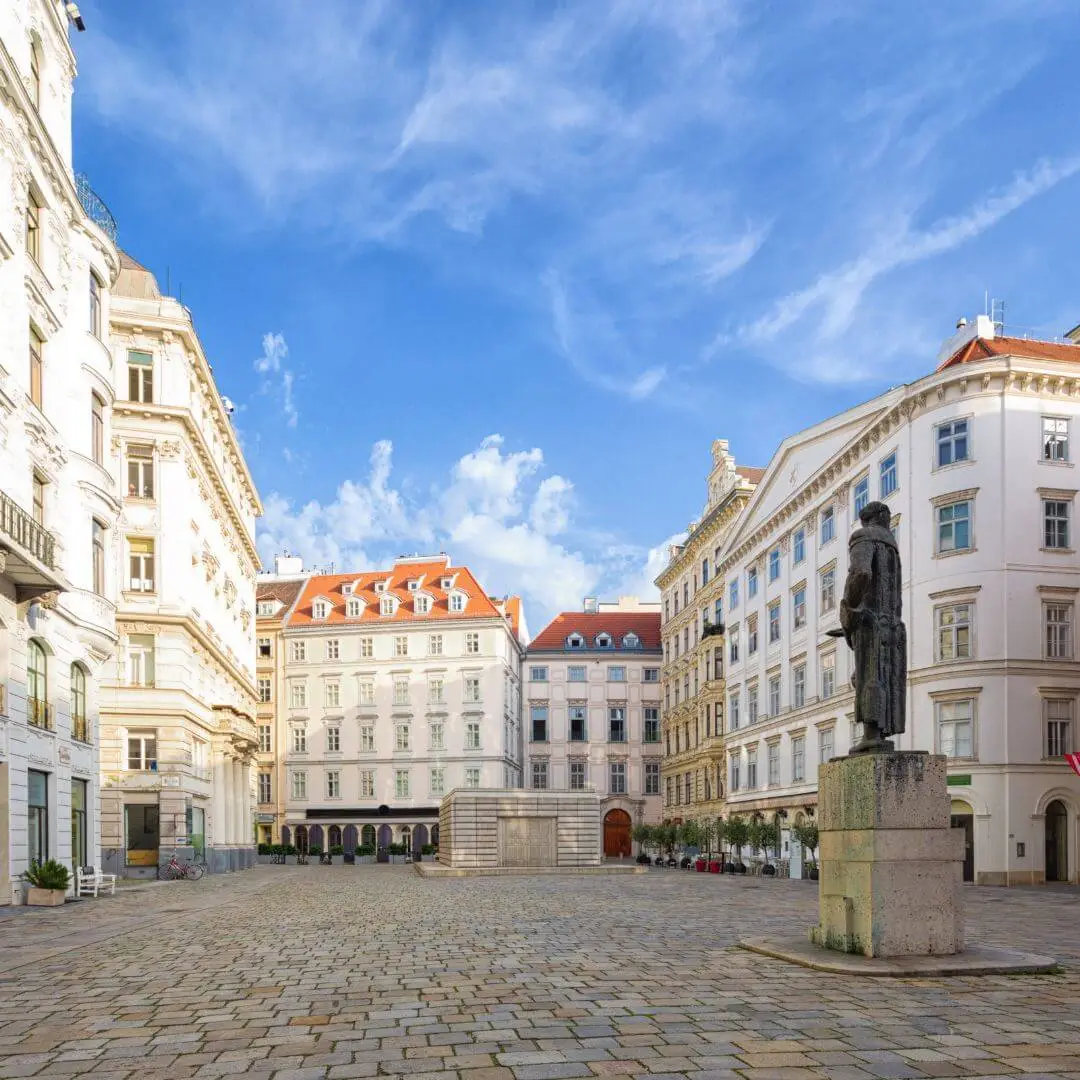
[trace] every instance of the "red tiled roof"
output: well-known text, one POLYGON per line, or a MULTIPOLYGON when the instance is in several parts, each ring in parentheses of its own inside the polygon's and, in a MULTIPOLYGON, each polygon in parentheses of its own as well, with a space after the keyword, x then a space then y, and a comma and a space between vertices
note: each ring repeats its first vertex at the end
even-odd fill
POLYGON ((631 612, 590 614, 575 612, 566 612, 559 615, 532 640, 528 651, 577 651, 567 649, 566 638, 576 632, 586 640, 585 651, 593 649, 596 635, 606 631, 614 640, 614 648, 603 652, 621 652, 623 635, 634 632, 641 640, 641 650, 624 650, 630 652, 650 651, 659 653, 661 649, 661 617, 659 612, 631 612))
POLYGON ((289 626, 340 624, 400 623, 412 620, 467 619, 500 617, 500 613, 467 568, 448 566, 443 559, 426 563, 412 562, 395 564, 391 570, 329 575, 314 575, 308 579, 301 597, 288 621, 289 626), (464 612, 449 612, 448 590, 440 588, 443 577, 454 577, 454 591, 463 591, 468 597, 464 612), (414 609, 416 593, 408 589, 408 581, 420 579, 420 592, 433 598, 431 608, 427 614, 417 614, 414 609), (346 617, 348 595, 341 590, 346 584, 354 586, 351 595, 365 601, 361 617, 346 617), (380 616, 380 599, 389 594, 395 595, 400 601, 394 616, 380 616), (332 603, 327 619, 312 618, 312 602, 321 596, 332 603), (387 582, 385 592, 375 592, 375 584, 387 582))
POLYGON ((737 465, 735 470, 737 474, 751 483, 756 485, 760 483, 766 472, 765 468, 742 466, 737 465))
POLYGON ((514 637, 519 637, 521 621, 522 605, 521 597, 517 596, 508 596, 503 603, 505 613, 509 620, 514 637))
POLYGON ((1080 345, 1072 343, 1061 343, 1002 336, 989 339, 976 337, 962 346, 951 356, 939 365, 937 371, 963 363, 976 362, 1000 356, 1014 356, 1024 358, 1080 362, 1080 345))
MULTIPOLYGON (((277 600, 284 606, 270 618, 281 621, 299 594, 304 583, 302 579, 283 581, 272 581, 257 583, 256 601, 277 600)), ((257 621, 268 618, 267 616, 257 617, 257 621)))

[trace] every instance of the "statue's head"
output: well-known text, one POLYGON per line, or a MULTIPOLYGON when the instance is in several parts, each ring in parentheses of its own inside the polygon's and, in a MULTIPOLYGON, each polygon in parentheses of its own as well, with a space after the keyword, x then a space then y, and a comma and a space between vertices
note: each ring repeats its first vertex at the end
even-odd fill
POLYGON ((863 526, 877 525, 889 529, 891 525, 891 512, 885 503, 878 501, 872 501, 862 508, 859 517, 863 526))

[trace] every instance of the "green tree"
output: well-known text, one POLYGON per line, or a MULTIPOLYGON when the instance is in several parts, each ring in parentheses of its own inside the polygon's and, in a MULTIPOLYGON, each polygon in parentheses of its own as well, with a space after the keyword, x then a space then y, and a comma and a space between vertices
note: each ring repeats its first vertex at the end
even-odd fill
POLYGON ((732 848, 734 856, 732 861, 740 864, 742 849, 749 841, 750 837, 748 823, 739 815, 733 815, 726 821, 726 830, 727 838, 732 848))
POLYGON ((814 855, 819 843, 819 831, 817 826, 813 824, 796 825, 792 832, 795 838, 809 855, 809 862, 815 862, 814 855))
POLYGON ((678 839, 680 844, 685 848, 700 848, 702 841, 701 829, 699 823, 693 820, 685 821, 679 828, 678 839))
POLYGON ((641 851, 646 852, 649 847, 654 844, 654 830, 652 826, 643 824, 638 824, 632 830, 631 835, 633 840, 638 844, 641 851))
POLYGON ((759 838, 761 843, 761 847, 765 855, 766 862, 768 862, 770 852, 777 854, 780 841, 780 826, 774 821, 772 822, 761 822, 759 838))
POLYGON ((727 833, 727 823, 722 817, 718 817, 715 821, 714 826, 714 832, 718 849, 722 859, 724 844, 728 838, 727 833))

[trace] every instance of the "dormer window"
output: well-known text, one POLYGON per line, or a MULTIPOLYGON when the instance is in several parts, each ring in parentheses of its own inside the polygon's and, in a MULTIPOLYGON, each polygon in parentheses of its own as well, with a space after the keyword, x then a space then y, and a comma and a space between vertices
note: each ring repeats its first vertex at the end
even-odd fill
POLYGON ((449 577, 443 577, 441 580, 440 587, 444 590, 450 590, 453 586, 453 578, 449 577))
POLYGON ((328 617, 329 611, 329 604, 324 600, 318 599, 313 602, 312 609, 312 617, 317 620, 324 620, 328 617))
POLYGON ((380 614, 384 616, 390 616, 394 614, 396 605, 395 598, 391 595, 384 595, 380 601, 380 614))
POLYGON ((345 596, 350 596, 353 591, 353 583, 344 583, 341 588, 342 594, 345 596))
POLYGON ((362 603, 358 597, 350 596, 347 602, 347 617, 352 618, 359 618, 362 614, 362 603))
POLYGON ((465 603, 466 599, 464 593, 456 592, 451 594, 449 601, 449 610, 454 613, 459 613, 465 611, 465 603))
POLYGON ((259 601, 257 604, 257 615, 260 617, 266 617, 273 616, 274 613, 275 601, 259 601))
POLYGON ((597 649, 608 649, 613 647, 613 640, 610 634, 603 632, 595 636, 595 643, 597 649))
POLYGON ((569 649, 581 649, 585 648, 586 643, 584 638, 579 633, 574 633, 569 635, 566 642, 569 649))
POLYGON ((623 648, 630 649, 637 649, 641 647, 641 643, 639 638, 634 632, 628 632, 623 639, 623 648))
POLYGON ((426 595, 417 595, 414 602, 414 609, 417 614, 428 614, 431 609, 431 598, 426 595))
POLYGON ((375 583, 374 588, 375 593, 384 593, 386 589, 386 582, 380 581, 375 583))
POLYGON ((419 586, 419 581, 414 579, 407 582, 407 587, 410 592, 416 592, 419 586))

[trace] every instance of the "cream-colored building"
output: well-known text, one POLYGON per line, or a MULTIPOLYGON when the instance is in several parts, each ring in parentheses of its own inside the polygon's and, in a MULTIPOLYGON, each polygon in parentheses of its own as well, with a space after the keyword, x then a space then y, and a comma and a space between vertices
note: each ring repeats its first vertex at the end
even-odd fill
POLYGON ((587 599, 581 612, 562 612, 530 642, 525 663, 525 694, 528 711, 526 785, 534 790, 589 791, 600 795, 603 826, 603 852, 608 858, 631 855, 633 826, 661 822, 661 691, 660 605, 622 596, 616 604, 587 599))
POLYGON ((253 863, 256 731, 255 637, 256 519, 262 508, 230 419, 230 408, 219 393, 189 311, 175 299, 162 295, 151 272, 124 254, 113 297, 110 319, 115 398, 109 461, 123 496, 123 508, 110 550, 112 570, 119 582, 117 620, 120 649, 102 689, 102 844, 107 868, 132 876, 151 875, 172 856, 205 860, 211 872, 240 868, 253 863))
POLYGON ((55 858, 71 867, 99 863, 98 674, 115 649, 113 574, 105 554, 119 508, 107 454, 113 386, 108 337, 110 290, 119 269, 114 220, 83 178, 73 175, 71 155, 71 102, 75 63, 64 5, 50 0, 16 0, 0 5, 0 311, 0 904, 23 902, 22 874, 29 862, 55 858))
POLYGON ((663 749, 662 794, 665 820, 717 818, 723 810, 726 775, 726 757, 724 749, 724 648, 723 579, 715 572, 724 543, 751 496, 764 470, 737 465, 726 440, 715 440, 712 447, 712 467, 707 480, 707 501, 701 518, 690 525, 685 542, 671 548, 670 561, 656 582, 662 596, 663 690, 663 749))
POLYGON ((903 610, 908 642, 907 731, 895 740, 898 748, 946 755, 954 824, 968 835, 965 877, 985 885, 1079 880, 1080 782, 1062 756, 1076 749, 1080 672, 1075 630, 1080 578, 1076 555, 1077 441, 1080 437, 1080 345, 1001 337, 982 316, 944 344, 936 370, 784 440, 725 544, 716 571, 726 589, 728 811, 778 816, 782 827, 814 814, 819 765, 846 752, 859 733, 854 729, 850 651, 833 637, 847 569, 847 542, 861 507, 874 498, 889 504, 903 564, 903 610))

